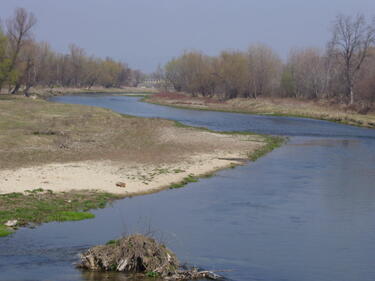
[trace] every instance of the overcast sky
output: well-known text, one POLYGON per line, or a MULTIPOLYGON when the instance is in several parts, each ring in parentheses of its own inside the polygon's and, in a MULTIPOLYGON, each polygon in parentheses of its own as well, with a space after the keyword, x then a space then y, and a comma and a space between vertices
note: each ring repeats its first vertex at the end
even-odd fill
POLYGON ((281 56, 285 59, 290 48, 306 46, 324 47, 330 36, 330 24, 338 13, 350 14, 363 13, 368 16, 375 15, 375 0, 210 0, 0 0, 0 17, 2 21, 12 15, 16 7, 23 7, 34 13, 39 21, 35 31, 36 39, 49 42, 54 49, 61 52, 67 52, 67 45, 74 43, 85 49, 90 54, 102 57, 110 56, 127 62, 132 67, 148 72, 153 71, 159 63, 163 64, 169 59, 180 54, 185 50, 194 49, 201 50, 210 55, 214 55, 225 49, 238 49, 245 50, 250 45, 256 43, 264 43, 272 47, 281 56))

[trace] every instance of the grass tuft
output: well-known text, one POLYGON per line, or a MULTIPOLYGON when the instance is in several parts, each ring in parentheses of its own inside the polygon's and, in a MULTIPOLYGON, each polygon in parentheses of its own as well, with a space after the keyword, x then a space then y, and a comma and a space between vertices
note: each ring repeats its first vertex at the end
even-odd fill
POLYGON ((146 277, 152 278, 156 278, 160 277, 160 274, 157 272, 151 271, 146 273, 146 277))
POLYGON ((118 240, 110 240, 105 244, 108 245, 117 245, 118 244, 118 240))
POLYGON ((195 176, 191 174, 192 175, 190 175, 186 177, 181 181, 177 183, 172 183, 169 188, 171 189, 175 189, 180 188, 188 184, 188 183, 197 182, 198 182, 198 177, 195 176))
POLYGON ((2 225, 0 225, 0 237, 4 237, 9 235, 13 233, 12 231, 11 231, 6 227, 2 225))

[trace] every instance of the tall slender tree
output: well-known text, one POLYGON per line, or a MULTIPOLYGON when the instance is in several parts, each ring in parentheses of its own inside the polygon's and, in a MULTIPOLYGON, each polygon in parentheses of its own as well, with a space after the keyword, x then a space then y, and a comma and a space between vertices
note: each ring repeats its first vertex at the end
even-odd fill
POLYGON ((329 44, 329 51, 330 55, 335 56, 342 65, 343 75, 345 77, 346 89, 346 94, 349 99, 349 103, 353 104, 355 100, 354 86, 357 79, 357 75, 363 63, 368 55, 368 50, 375 41, 375 28, 374 24, 368 24, 364 16, 362 15, 358 15, 354 18, 350 16, 338 15, 334 23, 333 30, 332 39, 329 44))
POLYGON ((32 13, 27 12, 24 8, 16 8, 14 16, 7 21, 7 34, 10 46, 10 63, 4 80, 0 81, 0 89, 3 83, 8 80, 10 76, 14 74, 13 72, 16 66, 18 57, 22 48, 27 40, 31 39, 32 35, 32 30, 35 25, 37 21, 35 17, 32 13))

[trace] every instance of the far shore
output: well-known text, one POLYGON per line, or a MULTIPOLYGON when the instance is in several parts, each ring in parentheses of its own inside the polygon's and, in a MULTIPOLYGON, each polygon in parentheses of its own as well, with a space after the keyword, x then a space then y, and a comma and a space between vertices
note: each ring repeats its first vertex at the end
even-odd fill
MULTIPOLYGON (((85 87, 80 88, 74 87, 34 87, 29 90, 29 95, 33 97, 45 98, 54 97, 52 96, 73 95, 87 94, 89 93, 93 94, 98 93, 119 94, 136 95, 143 95, 154 94, 159 92, 158 90, 153 88, 137 87, 108 88, 95 86, 89 88, 85 87)), ((7 89, 3 89, 0 94, 3 95, 10 95, 6 90, 7 89)), ((16 95, 22 95, 22 90, 16 95)))
POLYGON ((369 128, 375 128, 375 112, 359 113, 346 105, 342 105, 332 104, 328 101, 323 100, 319 101, 285 98, 275 98, 269 97, 253 99, 247 98, 238 98, 227 100, 221 100, 217 98, 193 97, 191 95, 183 93, 176 93, 162 92, 145 97, 144 101, 151 103, 179 108, 216 111, 230 112, 276 116, 283 116, 309 118, 328 121, 350 125, 369 128))

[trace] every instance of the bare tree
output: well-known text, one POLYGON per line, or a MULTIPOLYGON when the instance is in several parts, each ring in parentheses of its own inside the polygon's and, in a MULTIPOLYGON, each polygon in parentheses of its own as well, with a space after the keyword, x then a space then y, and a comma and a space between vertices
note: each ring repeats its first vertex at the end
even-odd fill
POLYGON ((357 97, 356 99, 356 103, 360 103, 361 107, 357 107, 363 112, 361 113, 366 113, 366 109, 374 108, 375 102, 375 48, 371 48, 369 51, 369 57, 361 68, 358 80, 355 89, 357 97))
POLYGON ((70 54, 71 80, 73 84, 73 86, 77 86, 80 87, 83 80, 84 72, 83 74, 84 70, 83 67, 86 61, 86 53, 84 49, 79 47, 74 44, 70 44, 69 47, 70 54))
POLYGON ((245 53, 237 51, 223 51, 220 55, 214 62, 215 66, 212 68, 216 70, 213 73, 217 80, 217 89, 220 93, 223 99, 231 99, 239 97, 244 97, 248 96, 248 89, 249 91, 248 82, 249 73, 248 62, 248 57, 245 53))
POLYGON ((35 82, 35 64, 37 49, 37 44, 33 40, 29 40, 25 42, 25 43, 22 49, 19 54, 18 62, 15 68, 18 74, 14 82, 14 87, 11 93, 13 94, 17 93, 23 84, 26 88, 24 93, 27 97, 28 91, 35 82))
MULTIPOLYGON (((11 74, 15 67, 17 62, 18 56, 24 44, 27 40, 31 39, 32 33, 32 29, 35 25, 37 21, 33 14, 28 12, 23 8, 17 8, 15 11, 14 17, 7 21, 7 34, 11 49, 10 63, 5 80, 7 80, 11 74)), ((0 81, 0 87, 4 81, 0 81)))
POLYGON ((333 25, 333 36, 331 41, 329 44, 329 51, 330 55, 336 56, 343 66, 344 75, 346 84, 346 94, 349 98, 351 104, 353 104, 355 100, 354 86, 360 69, 363 63, 367 57, 369 48, 375 41, 375 27, 367 23, 365 17, 362 15, 358 15, 354 18, 349 16, 339 15, 333 25))
POLYGON ((259 44, 250 47, 248 51, 249 77, 249 93, 254 99, 261 95, 272 95, 279 86, 282 66, 282 63, 277 54, 270 48, 265 45, 259 44))
POLYGON ((288 93, 297 98, 317 99, 325 97, 329 78, 329 66, 327 58, 322 53, 319 49, 311 48, 305 48, 303 49, 293 49, 290 53, 286 67, 293 82, 292 89, 292 93, 288 93))
POLYGON ((183 79, 184 79, 182 71, 182 66, 181 59, 179 58, 174 58, 168 62, 165 66, 165 78, 167 82, 168 83, 172 85, 175 90, 179 92, 180 91, 184 90, 184 86, 183 79))
POLYGON ((132 86, 137 87, 143 80, 144 82, 145 76, 140 70, 139 70, 133 70, 132 73, 132 86))

